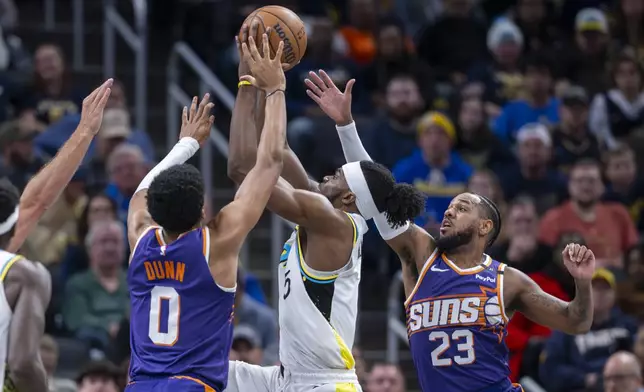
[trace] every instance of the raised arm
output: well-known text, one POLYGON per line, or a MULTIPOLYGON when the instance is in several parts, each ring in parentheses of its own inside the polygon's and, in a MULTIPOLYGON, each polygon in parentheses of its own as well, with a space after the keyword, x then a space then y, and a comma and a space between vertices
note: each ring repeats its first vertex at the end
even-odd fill
POLYGON ((248 234, 260 219, 281 172, 283 164, 283 148, 286 137, 286 128, 285 77, 280 61, 284 43, 281 41, 274 57, 271 59, 267 33, 263 35, 263 56, 260 55, 253 38, 249 36, 249 44, 242 43, 243 60, 248 64, 253 76, 247 75, 242 76, 242 81, 250 83, 264 92, 266 96, 266 116, 254 166, 241 183, 233 201, 222 209, 209 224, 211 231, 211 259, 210 268, 218 283, 227 287, 235 286, 239 252, 248 234))
POLYGON ((562 253, 565 266, 574 278, 576 287, 575 298, 570 302, 565 302, 546 293, 531 279, 522 272, 513 268, 506 268, 505 276, 506 280, 506 291, 510 310, 517 310, 533 321, 549 328, 562 331, 569 334, 585 333, 590 329, 593 318, 593 313, 591 281, 595 268, 595 258, 591 250, 577 244, 569 244, 562 253))
POLYGON ((10 268, 4 283, 6 295, 12 311, 10 330, 11 339, 9 343, 7 362, 10 377, 5 382, 5 386, 13 384, 17 391, 46 391, 48 383, 46 372, 40 354, 40 344, 45 328, 45 312, 49 304, 51 293, 51 281, 48 271, 40 264, 23 259, 18 261, 10 268))
POLYGON ((14 253, 18 251, 43 214, 58 198, 80 166, 94 137, 100 128, 104 109, 111 93, 112 79, 108 79, 83 100, 80 123, 70 138, 61 148, 53 159, 30 180, 21 196, 15 232, 7 250, 14 253))
POLYGON ((182 124, 179 141, 160 163, 155 166, 144 178, 139 185, 129 204, 127 221, 128 231, 128 240, 131 251, 134 247, 141 234, 148 227, 155 225, 147 209, 147 190, 155 177, 165 170, 173 166, 183 164, 197 152, 200 146, 208 140, 214 119, 211 113, 214 104, 210 103, 210 97, 207 93, 198 105, 197 97, 193 98, 190 109, 185 106, 182 115, 182 124))

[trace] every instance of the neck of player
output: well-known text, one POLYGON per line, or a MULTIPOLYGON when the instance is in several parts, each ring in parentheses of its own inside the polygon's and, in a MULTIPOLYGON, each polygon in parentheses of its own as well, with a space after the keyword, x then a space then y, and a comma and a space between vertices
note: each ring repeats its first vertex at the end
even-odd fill
POLYGON ((445 256, 457 266, 462 269, 472 268, 480 265, 483 261, 485 247, 475 243, 473 241, 470 243, 445 252, 444 251, 445 256))

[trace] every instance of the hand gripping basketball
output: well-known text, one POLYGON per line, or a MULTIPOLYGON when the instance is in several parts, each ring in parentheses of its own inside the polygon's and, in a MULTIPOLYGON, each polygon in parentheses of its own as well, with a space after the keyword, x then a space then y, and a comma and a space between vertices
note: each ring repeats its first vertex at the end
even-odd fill
POLYGON ((248 44, 242 41, 242 51, 243 59, 248 65, 251 75, 243 75, 240 80, 249 82, 254 86, 268 93, 278 90, 285 90, 286 81, 283 69, 283 65, 280 60, 283 52, 284 45, 282 41, 280 43, 274 57, 270 57, 270 47, 268 43, 268 34, 262 34, 262 41, 263 57, 260 53, 253 37, 248 36, 248 44))

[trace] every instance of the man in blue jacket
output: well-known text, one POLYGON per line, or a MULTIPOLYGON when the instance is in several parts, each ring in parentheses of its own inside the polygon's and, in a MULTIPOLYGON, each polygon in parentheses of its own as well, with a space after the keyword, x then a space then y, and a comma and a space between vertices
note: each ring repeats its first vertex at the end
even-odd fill
POLYGON ((599 268, 593 276, 594 319, 591 329, 587 334, 573 336, 558 332, 554 332, 546 343, 545 352, 545 357, 540 370, 540 377, 549 392, 567 392, 595 390, 599 387, 603 368, 609 357, 616 352, 622 350, 631 351, 637 328, 636 322, 615 306, 615 275, 607 269, 599 268))

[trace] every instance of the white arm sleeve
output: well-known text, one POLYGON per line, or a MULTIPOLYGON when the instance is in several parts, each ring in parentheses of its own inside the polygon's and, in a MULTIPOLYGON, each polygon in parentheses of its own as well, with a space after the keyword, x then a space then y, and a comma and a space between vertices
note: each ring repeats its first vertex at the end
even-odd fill
POLYGON ((183 164, 195 154, 199 149, 199 144, 196 139, 189 137, 184 137, 179 141, 160 163, 155 166, 144 178, 139 185, 135 193, 148 188, 155 177, 165 170, 173 166, 183 164))
MULTIPOLYGON (((354 122, 344 126, 336 126, 341 143, 344 155, 347 162, 352 162, 364 160, 373 161, 365 149, 360 139, 354 122)), ((379 233, 384 240, 390 240, 404 233, 409 227, 410 223, 408 222, 401 227, 393 228, 389 223, 386 217, 385 213, 380 213, 373 218, 379 233)))
POLYGON ((349 124, 344 126, 336 126, 345 158, 347 163, 364 160, 373 161, 365 149, 358 134, 355 122, 349 124))

